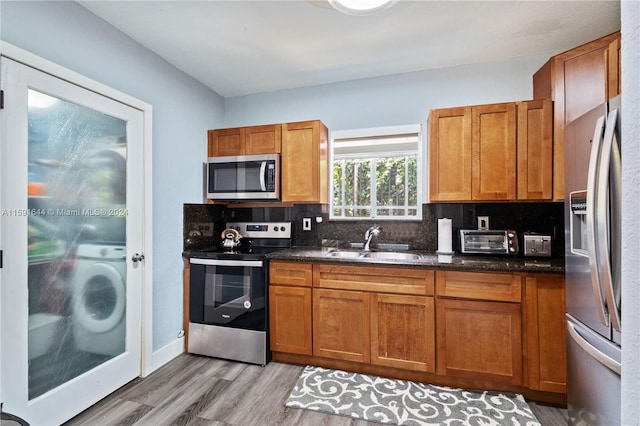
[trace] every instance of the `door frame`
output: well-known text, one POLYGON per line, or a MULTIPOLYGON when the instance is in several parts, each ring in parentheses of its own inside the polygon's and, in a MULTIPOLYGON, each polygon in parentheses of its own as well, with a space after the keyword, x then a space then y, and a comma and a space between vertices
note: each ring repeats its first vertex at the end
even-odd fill
POLYGON ((140 374, 142 378, 154 370, 153 360, 152 331, 152 282, 153 259, 152 244, 152 200, 152 105, 103 84, 27 51, 0 40, 0 55, 61 79, 139 110, 143 113, 143 165, 143 244, 142 251, 144 255, 143 284, 140 310, 142 314, 140 374))

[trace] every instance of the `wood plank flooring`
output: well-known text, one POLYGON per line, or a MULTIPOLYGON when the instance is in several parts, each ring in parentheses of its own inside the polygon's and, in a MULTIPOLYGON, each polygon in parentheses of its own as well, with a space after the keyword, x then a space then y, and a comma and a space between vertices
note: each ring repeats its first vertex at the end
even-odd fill
MULTIPOLYGON (((287 408, 284 404, 303 367, 295 365, 272 362, 265 367, 187 354, 182 354, 147 377, 136 379, 66 423, 67 426, 88 425, 94 426, 107 425, 201 425, 216 426, 239 425, 302 425, 371 426, 380 424, 303 410, 287 408)), ((535 403, 529 404, 543 426, 567 425, 567 410, 535 403)))

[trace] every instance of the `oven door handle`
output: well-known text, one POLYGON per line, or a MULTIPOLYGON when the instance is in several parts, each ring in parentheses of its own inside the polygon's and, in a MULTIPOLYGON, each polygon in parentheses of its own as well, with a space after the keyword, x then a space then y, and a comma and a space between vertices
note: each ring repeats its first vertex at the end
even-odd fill
POLYGON ((192 258, 190 260, 190 264, 196 264, 216 266, 230 266, 253 267, 263 267, 263 260, 232 260, 214 259, 192 258))

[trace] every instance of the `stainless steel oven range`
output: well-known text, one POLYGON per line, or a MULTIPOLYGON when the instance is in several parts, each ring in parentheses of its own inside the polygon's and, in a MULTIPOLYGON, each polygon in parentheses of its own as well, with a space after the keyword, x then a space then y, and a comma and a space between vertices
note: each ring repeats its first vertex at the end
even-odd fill
POLYGON ((227 224, 227 229, 222 233, 232 239, 235 235, 234 241, 227 240, 222 247, 190 252, 189 328, 188 352, 203 355, 265 365, 270 361, 270 353, 268 345, 268 295, 267 286, 268 280, 265 254, 291 246, 291 222, 236 222, 227 224))

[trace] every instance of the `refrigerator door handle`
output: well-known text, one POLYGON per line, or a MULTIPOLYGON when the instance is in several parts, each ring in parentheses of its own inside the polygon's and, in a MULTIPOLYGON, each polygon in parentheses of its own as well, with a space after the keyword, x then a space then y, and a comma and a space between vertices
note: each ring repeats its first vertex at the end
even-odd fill
POLYGON ((587 237, 587 249, 592 286, 598 314, 601 323, 606 326, 610 325, 605 303, 600 276, 598 253, 597 247, 598 247, 596 227, 597 207, 597 187, 599 167, 598 166, 604 129, 605 115, 598 118, 594 131, 590 156, 587 181, 586 219, 587 237))
POLYGON ((613 288, 619 288, 619 271, 616 265, 619 260, 619 251, 616 246, 620 244, 620 236, 618 231, 611 232, 610 213, 619 218, 621 198, 619 174, 622 170, 614 168, 621 167, 620 154, 617 141, 614 141, 618 115, 619 110, 615 109, 608 114, 607 123, 600 155, 596 198, 596 233, 596 246, 601 282, 612 327, 617 331, 621 331, 620 312, 613 288), (616 258, 612 258, 612 252, 616 254, 616 258), (612 166, 615 173, 610 173, 612 166))
POLYGON ((621 363, 620 363, 603 353, 593 346, 585 339, 581 336, 575 326, 569 321, 567 321, 567 330, 570 337, 587 353, 592 357, 615 373, 621 376, 621 363))

